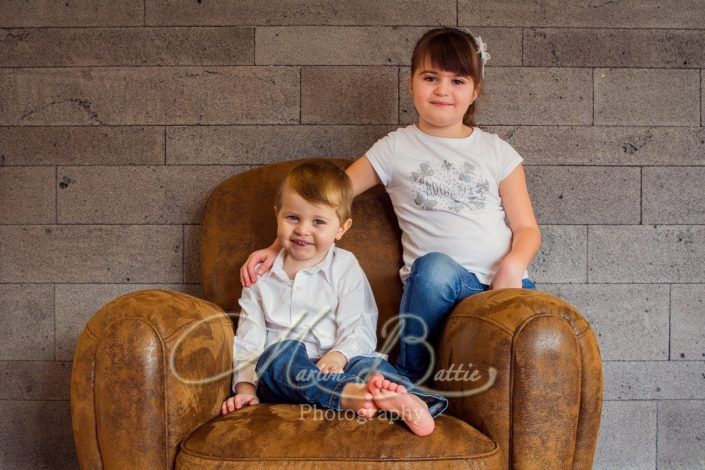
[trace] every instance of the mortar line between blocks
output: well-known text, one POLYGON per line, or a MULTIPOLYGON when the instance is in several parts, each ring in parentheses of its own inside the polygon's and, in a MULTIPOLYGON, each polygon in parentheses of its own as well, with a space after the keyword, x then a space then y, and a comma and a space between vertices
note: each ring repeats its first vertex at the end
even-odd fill
POLYGON ((658 469, 658 453, 659 449, 658 448, 659 426, 659 402, 660 401, 656 400, 656 423, 655 444, 655 468, 658 469))
POLYGON ((456 0, 456 27, 459 27, 460 23, 459 22, 459 1, 461 0, 456 0))
POLYGON ((668 294, 669 296, 668 301, 669 299, 668 306, 669 310, 668 311, 669 315, 668 330, 668 360, 670 361, 672 360, 671 355, 671 334, 672 312, 672 289, 673 285, 669 283, 669 290, 668 294))
POLYGON ((182 244, 181 248, 182 252, 182 283, 185 283, 186 277, 185 256, 185 244, 186 240, 185 233, 185 229, 186 225, 182 225, 182 244))
POLYGON ((167 126, 164 126, 164 165, 167 165, 167 126))
POLYGON ((58 165, 54 165, 55 173, 54 191, 55 195, 55 224, 59 225, 58 224, 58 172, 58 165))
POLYGON ((147 0, 143 0, 143 26, 147 26, 146 19, 146 4, 147 0))
POLYGON ((56 346, 57 341, 56 338, 56 283, 52 284, 53 294, 52 296, 53 300, 53 343, 52 347, 53 353, 53 357, 54 361, 57 361, 56 346))

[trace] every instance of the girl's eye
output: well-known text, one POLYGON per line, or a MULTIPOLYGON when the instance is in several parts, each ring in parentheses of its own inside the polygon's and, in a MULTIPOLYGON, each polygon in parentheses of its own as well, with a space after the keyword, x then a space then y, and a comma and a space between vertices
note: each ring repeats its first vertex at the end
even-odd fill
POLYGON ((424 77, 425 82, 426 81, 430 81, 430 82, 435 80, 437 78, 432 76, 431 76, 428 76, 424 77))
POLYGON ((325 224, 325 221, 324 221, 320 219, 315 219, 314 222, 315 225, 321 225, 325 224))
POLYGON ((465 82, 463 80, 459 79, 454 79, 453 82, 454 84, 459 85, 463 85, 465 82))

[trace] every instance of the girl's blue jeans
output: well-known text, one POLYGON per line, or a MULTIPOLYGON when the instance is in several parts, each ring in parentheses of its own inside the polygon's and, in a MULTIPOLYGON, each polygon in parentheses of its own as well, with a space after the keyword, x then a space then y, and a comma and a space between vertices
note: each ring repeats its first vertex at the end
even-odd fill
MULTIPOLYGON (((433 345, 437 344, 444 321, 457 303, 469 296, 488 290, 490 286, 480 283, 476 276, 457 263, 448 255, 436 251, 415 259, 405 285, 400 307, 400 353, 395 366, 399 372, 415 383, 423 383, 431 377, 435 363, 435 354, 433 345)), ((535 283, 529 279, 522 279, 522 289, 536 289, 535 283)))
POLYGON ((404 386, 409 392, 418 396, 428 405, 429 411, 434 418, 442 413, 448 405, 448 400, 443 396, 430 392, 420 390, 405 377, 399 374, 389 362, 380 357, 357 356, 350 359, 346 365, 343 373, 321 373, 314 363, 307 355, 305 346, 302 342, 291 339, 285 339, 267 347, 257 362, 256 371, 259 377, 257 394, 262 403, 284 403, 316 405, 327 409, 342 410, 340 400, 343 389, 349 383, 366 383, 367 376, 375 371, 380 372, 386 379, 404 386))

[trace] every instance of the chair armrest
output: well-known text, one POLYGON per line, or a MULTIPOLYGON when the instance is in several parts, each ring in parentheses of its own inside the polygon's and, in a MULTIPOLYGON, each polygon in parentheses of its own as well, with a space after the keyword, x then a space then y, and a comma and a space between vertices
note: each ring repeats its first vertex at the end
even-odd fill
POLYGON ((505 468, 591 468, 599 429, 602 397, 602 369, 599 350, 595 336, 587 321, 571 306, 559 298, 542 292, 519 289, 504 289, 475 295, 462 301, 450 315, 441 338, 435 376, 437 389, 446 391, 449 396, 449 413, 464 420, 495 440, 502 450, 505 468), (441 375, 439 371, 457 370, 462 363, 464 370, 476 370, 474 378, 470 373, 441 375), (491 369, 497 372, 494 382, 483 391, 476 392, 490 381, 491 369))
POLYGON ((233 339, 233 324, 221 308, 209 302, 182 293, 165 290, 144 290, 123 295, 105 305, 90 319, 81 336, 74 354, 71 382, 72 422, 78 457, 82 468, 173 468, 179 443, 201 424, 219 415, 222 401, 230 395, 233 339))

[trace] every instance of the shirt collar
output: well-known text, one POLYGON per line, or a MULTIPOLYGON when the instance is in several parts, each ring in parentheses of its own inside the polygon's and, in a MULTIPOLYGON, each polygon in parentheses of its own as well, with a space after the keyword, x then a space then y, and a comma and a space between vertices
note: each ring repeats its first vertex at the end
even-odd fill
MULTIPOLYGON (((298 272, 313 274, 321 271, 328 281, 328 282, 332 282, 331 269, 333 263, 334 253, 336 247, 334 243, 321 261, 314 266, 302 269, 298 272)), ((290 282, 292 281, 284 270, 283 267, 284 253, 284 249, 281 249, 274 261, 270 273, 285 281, 290 282)))

